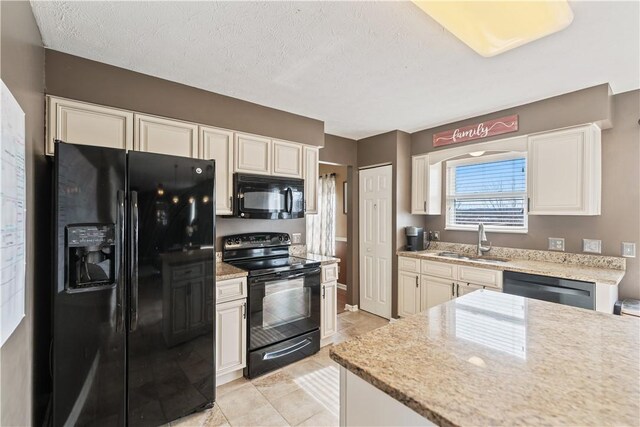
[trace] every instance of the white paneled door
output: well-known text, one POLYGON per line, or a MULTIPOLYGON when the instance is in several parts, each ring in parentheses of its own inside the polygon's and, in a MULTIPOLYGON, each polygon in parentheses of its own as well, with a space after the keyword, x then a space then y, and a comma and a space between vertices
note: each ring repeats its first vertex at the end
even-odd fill
POLYGON ((359 194, 360 220, 360 307, 364 310, 385 318, 391 318, 392 250, 392 165, 360 170, 360 190, 359 194))

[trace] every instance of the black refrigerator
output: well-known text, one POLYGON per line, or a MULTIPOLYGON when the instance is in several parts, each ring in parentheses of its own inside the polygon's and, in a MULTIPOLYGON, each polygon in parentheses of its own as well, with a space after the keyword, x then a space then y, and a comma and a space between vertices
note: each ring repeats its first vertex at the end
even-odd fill
POLYGON ((193 412, 212 406, 215 395, 214 348, 215 294, 215 229, 214 162, 188 158, 56 142, 54 177, 54 277, 52 317, 51 371, 53 384, 52 425, 123 426, 152 426, 161 425, 193 412))

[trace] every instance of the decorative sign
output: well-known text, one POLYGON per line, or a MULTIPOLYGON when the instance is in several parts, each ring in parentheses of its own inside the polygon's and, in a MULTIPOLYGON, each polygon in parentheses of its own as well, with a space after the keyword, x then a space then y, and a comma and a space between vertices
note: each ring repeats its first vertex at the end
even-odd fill
POLYGON ((518 131, 518 115, 512 115, 472 125, 462 127, 451 130, 440 132, 433 135, 433 146, 435 147, 470 141, 507 133, 518 131))

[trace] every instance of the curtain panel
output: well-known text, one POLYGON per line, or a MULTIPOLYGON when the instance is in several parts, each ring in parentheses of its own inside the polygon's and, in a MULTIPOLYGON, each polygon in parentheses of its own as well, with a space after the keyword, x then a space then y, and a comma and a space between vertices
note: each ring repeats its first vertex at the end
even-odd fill
POLYGON ((336 198, 336 185, 335 174, 324 175, 319 177, 318 190, 318 214, 312 215, 306 215, 307 233, 307 248, 309 252, 327 256, 335 256, 336 198))

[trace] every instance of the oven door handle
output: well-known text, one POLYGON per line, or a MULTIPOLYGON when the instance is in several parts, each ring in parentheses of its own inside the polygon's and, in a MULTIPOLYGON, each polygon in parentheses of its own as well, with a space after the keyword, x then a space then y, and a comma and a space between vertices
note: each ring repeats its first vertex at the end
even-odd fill
POLYGON ((311 338, 306 338, 302 341, 297 343, 283 349, 277 351, 269 352, 265 353, 262 358, 264 360, 270 360, 280 358, 297 351, 311 344, 312 341, 311 338))
POLYGON ((277 274, 271 275, 271 274, 264 276, 251 279, 251 284, 258 284, 278 280, 286 280, 298 278, 308 275, 313 274, 320 274, 320 268, 313 268, 315 269, 306 270, 303 272, 288 274, 277 274))

